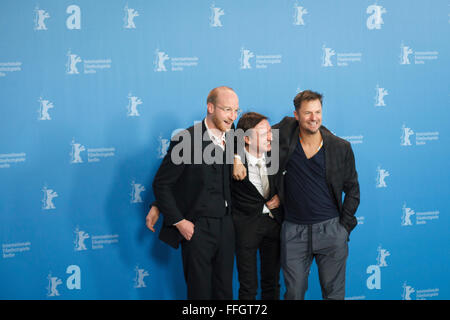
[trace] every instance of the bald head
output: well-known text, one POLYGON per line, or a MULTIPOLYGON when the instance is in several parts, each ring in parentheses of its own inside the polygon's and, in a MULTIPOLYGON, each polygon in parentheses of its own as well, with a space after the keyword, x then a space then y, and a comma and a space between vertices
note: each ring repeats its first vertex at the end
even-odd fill
POLYGON ((220 93, 230 93, 230 92, 235 94, 234 90, 232 88, 225 86, 221 86, 215 88, 210 91, 207 97, 207 104, 210 103, 214 105, 216 105, 218 97, 220 93))
POLYGON ((206 120, 209 128, 218 129, 223 132, 228 131, 231 127, 236 119, 239 112, 239 100, 237 95, 232 88, 223 86, 212 89, 208 95, 207 100, 207 116, 206 120))

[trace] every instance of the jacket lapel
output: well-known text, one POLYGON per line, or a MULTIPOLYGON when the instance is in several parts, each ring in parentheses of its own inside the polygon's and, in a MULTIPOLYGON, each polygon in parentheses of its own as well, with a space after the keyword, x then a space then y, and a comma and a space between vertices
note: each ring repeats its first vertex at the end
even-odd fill
POLYGON ((207 134, 207 129, 205 123, 205 118, 204 118, 201 123, 202 125, 202 138, 201 136, 202 142, 202 152, 206 147, 206 146, 213 142, 212 141, 208 133, 207 134))
POLYGON ((294 132, 292 133, 289 145, 289 149, 287 158, 285 159, 289 159, 294 151, 296 147, 299 137, 299 127, 298 124, 295 128, 294 132))
MULTIPOLYGON (((269 198, 273 198, 272 197, 275 193, 276 175, 277 174, 271 174, 273 175, 268 175, 269 185, 269 198)), ((271 159, 271 151, 268 151, 266 155, 266 160, 269 159, 271 159)), ((267 163, 266 164, 267 166, 267 163)))
POLYGON ((339 207, 339 210, 341 210, 341 204, 342 202, 338 200, 338 199, 335 192, 333 192, 333 188, 329 178, 331 176, 330 172, 331 168, 335 167, 335 164, 332 163, 333 159, 328 155, 333 151, 330 152, 330 140, 333 134, 325 127, 321 125, 320 130, 323 141, 323 146, 325 161, 325 167, 326 165, 325 172, 327 185, 330 192, 330 193, 339 207), (328 153, 327 151, 328 148, 328 153))

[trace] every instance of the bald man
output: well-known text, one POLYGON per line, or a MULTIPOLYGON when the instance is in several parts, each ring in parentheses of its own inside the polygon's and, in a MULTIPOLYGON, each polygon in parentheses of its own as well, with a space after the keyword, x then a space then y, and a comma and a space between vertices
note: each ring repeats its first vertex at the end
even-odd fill
POLYGON ((187 298, 195 300, 204 299, 224 299, 229 300, 233 299, 232 286, 235 240, 233 224, 231 216, 231 181, 234 147, 226 142, 226 133, 232 126, 238 115, 239 109, 238 95, 230 87, 217 87, 207 95, 207 115, 203 121, 177 134, 173 139, 154 179, 153 188, 156 200, 155 204, 163 216, 163 226, 159 235, 160 239, 176 249, 181 243, 183 267, 187 288, 187 298), (227 154, 231 155, 231 159, 226 159, 227 154), (187 151, 185 146, 190 146, 187 151))

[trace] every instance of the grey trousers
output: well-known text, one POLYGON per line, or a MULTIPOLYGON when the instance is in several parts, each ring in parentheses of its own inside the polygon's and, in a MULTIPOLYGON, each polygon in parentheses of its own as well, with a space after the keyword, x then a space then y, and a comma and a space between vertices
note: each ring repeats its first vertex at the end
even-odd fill
POLYGON ((287 300, 303 300, 308 287, 308 278, 312 262, 315 257, 318 270, 323 299, 330 300, 343 300, 345 296, 345 276, 346 262, 348 255, 348 232, 339 222, 339 217, 310 225, 301 225, 285 221, 283 222, 281 230, 281 264, 285 281, 286 291, 284 298, 287 300))

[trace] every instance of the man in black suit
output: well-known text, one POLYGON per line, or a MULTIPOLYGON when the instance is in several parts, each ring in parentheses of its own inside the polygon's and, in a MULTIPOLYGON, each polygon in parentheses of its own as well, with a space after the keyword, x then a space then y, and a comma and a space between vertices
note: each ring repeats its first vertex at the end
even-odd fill
POLYGON ((282 212, 275 185, 274 175, 268 174, 267 165, 267 153, 271 151, 272 134, 270 125, 265 116, 254 112, 250 112, 242 115, 237 125, 237 130, 241 129, 248 134, 244 137, 245 145, 245 159, 244 164, 249 174, 242 180, 232 180, 232 198, 233 202, 232 213, 236 235, 236 259, 240 286, 239 291, 239 300, 255 300, 258 286, 257 263, 257 254, 259 249, 260 261, 261 299, 266 300, 279 300, 280 292, 279 278, 280 270, 280 232, 282 217, 282 212))
POLYGON ((181 242, 184 274, 187 286, 187 299, 232 299, 232 281, 234 261, 234 229, 231 214, 231 182, 233 151, 230 143, 226 142, 226 133, 232 126, 239 112, 239 100, 233 89, 226 87, 218 87, 210 91, 207 100, 207 116, 203 121, 177 134, 173 139, 153 181, 153 189, 156 200, 154 204, 162 212, 164 219, 159 238, 176 249, 181 242))

